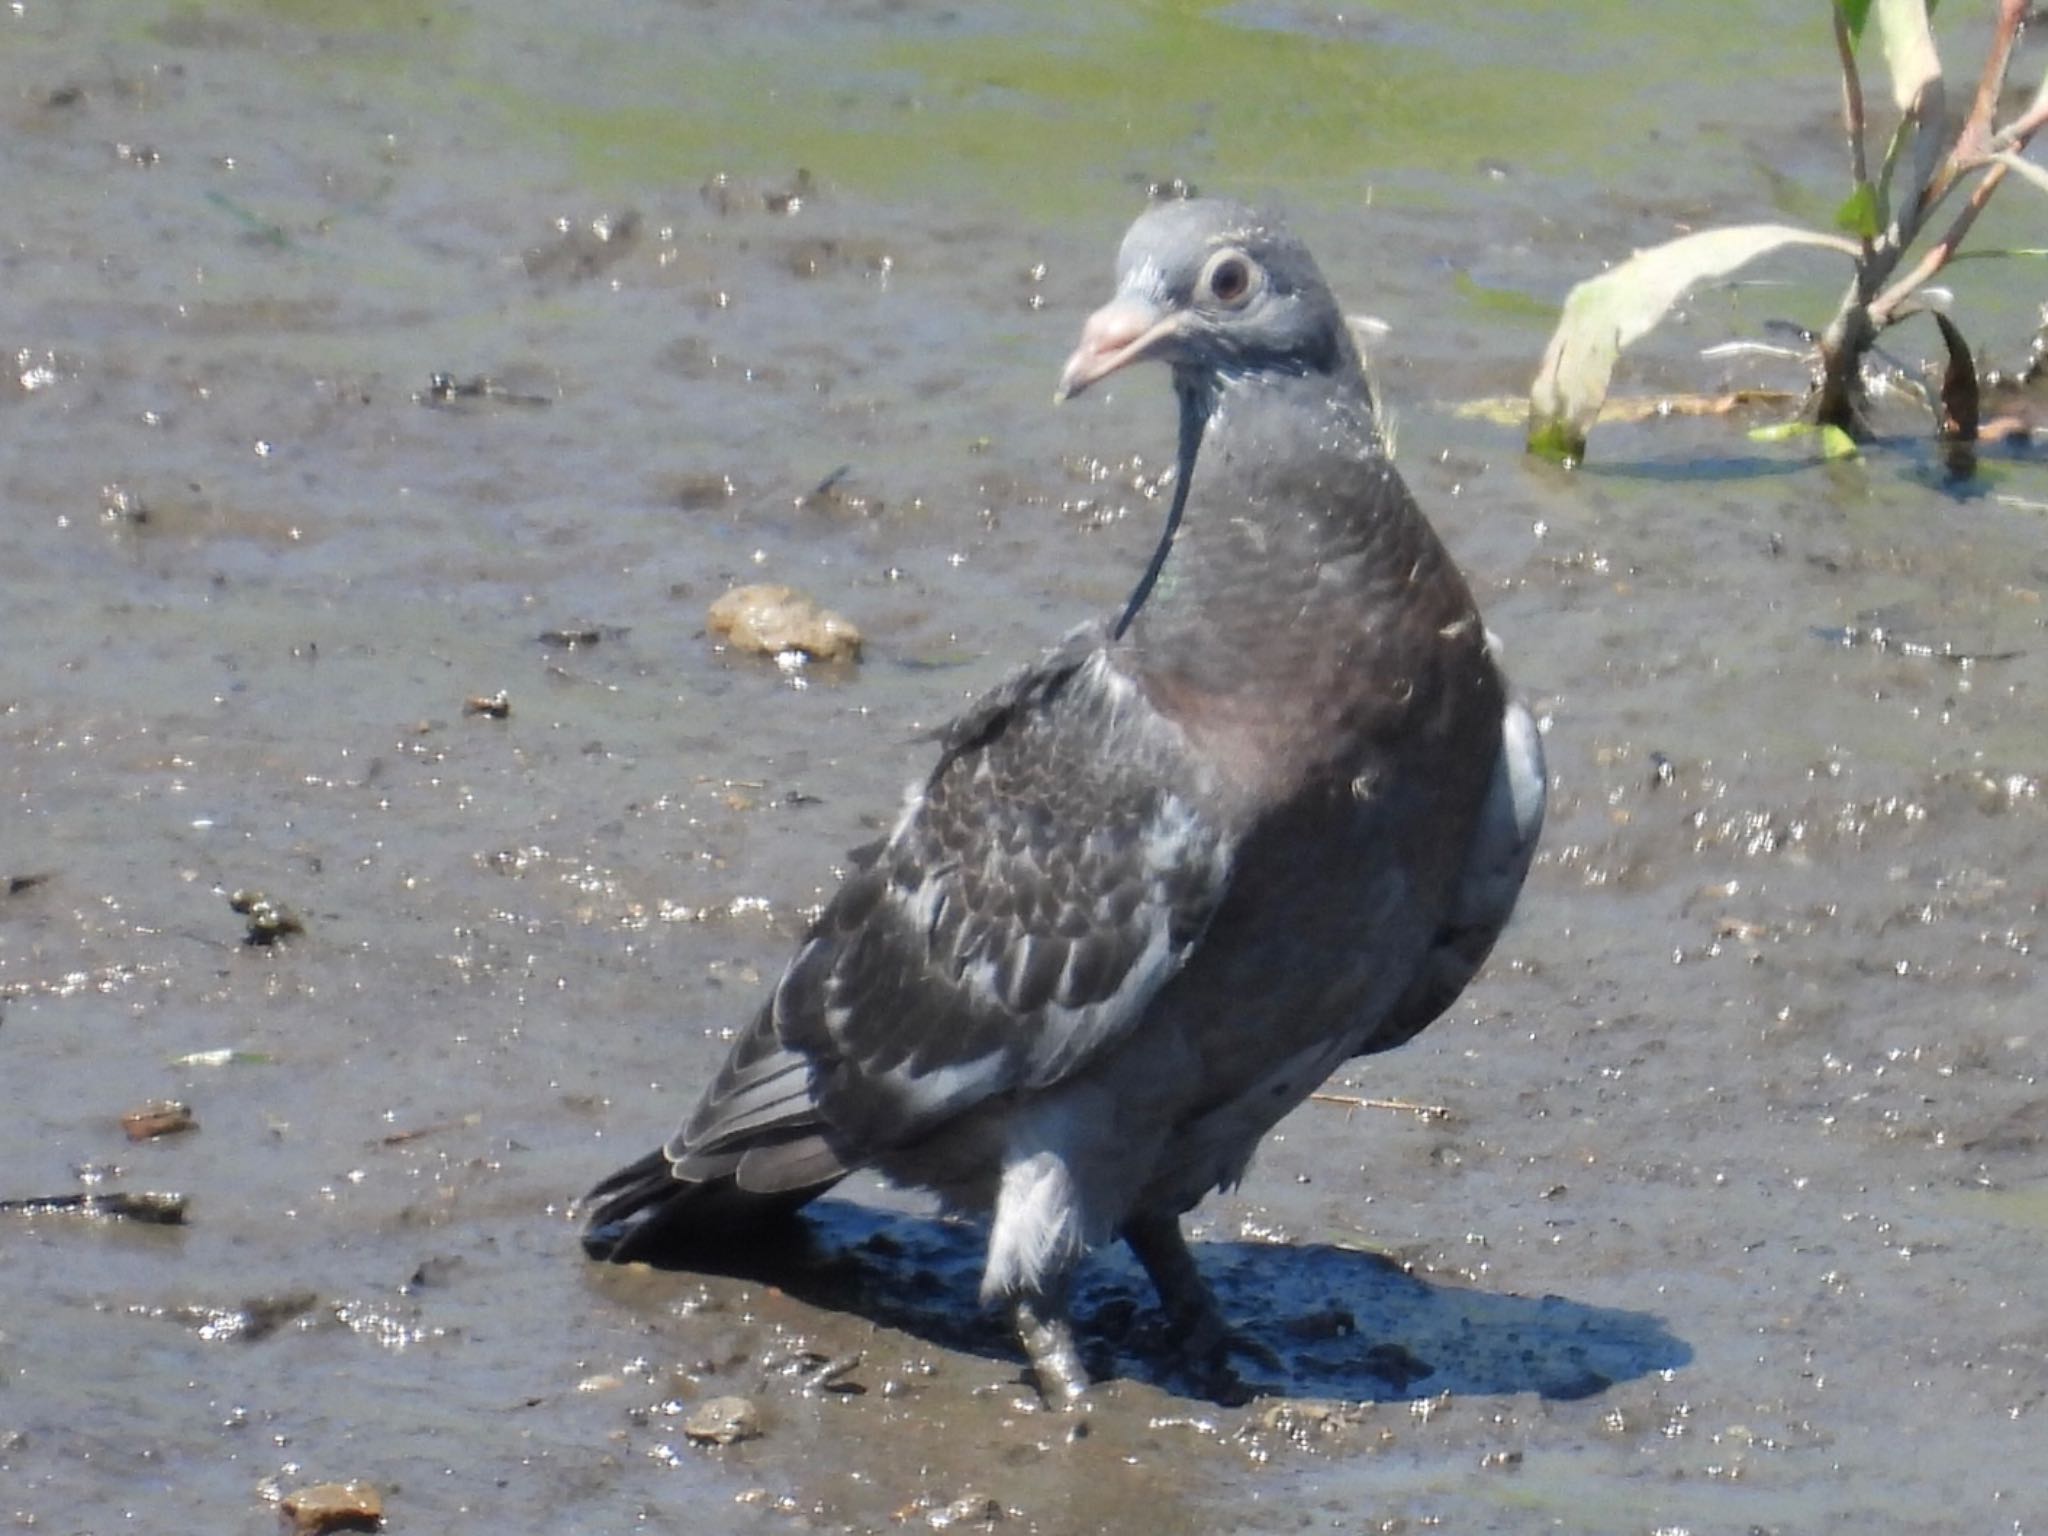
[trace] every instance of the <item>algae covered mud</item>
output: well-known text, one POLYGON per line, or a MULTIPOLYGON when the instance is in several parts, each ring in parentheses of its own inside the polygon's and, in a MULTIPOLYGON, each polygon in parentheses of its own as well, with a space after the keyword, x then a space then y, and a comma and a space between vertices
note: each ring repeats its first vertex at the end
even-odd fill
MULTIPOLYGON (((1537 21, 1474 6, 755 7, 634 2, 572 16, 536 7, 30 4, 0 14, 6 244, 0 397, 0 1052, 8 1085, 0 1211, 0 1508, 23 1528, 266 1530, 358 1483, 394 1530, 1278 1529, 2039 1531, 2048 1520, 2032 1469, 2047 1385, 2048 1113, 2042 1058, 2044 471, 2011 453, 1955 487, 1904 441, 1833 466, 1713 421, 1604 429, 1599 462, 1574 476, 1526 465, 1518 435, 1449 408, 1524 388, 1559 295, 1600 260, 1707 219, 1825 210, 1840 198, 1825 36, 1786 28, 1775 7, 1587 6, 1537 21), (1552 823, 1517 926, 1457 1012, 1288 1119, 1240 1192, 1203 1207, 1195 1250, 1226 1308, 1279 1360, 1270 1397, 1233 1409, 1175 1395, 1141 1279, 1112 1255, 1086 1274, 1082 1333, 1111 1380, 1080 1417, 1043 1413, 972 1287, 980 1244, 884 1190, 853 1189, 768 1273, 700 1277, 590 1269, 564 1203, 667 1125, 929 749, 915 738, 1074 622, 1121 599, 1156 535, 1172 429, 1155 378, 1053 412, 1051 385, 1147 183, 1176 179, 1286 207, 1348 306, 1389 323, 1373 357, 1408 477, 1465 567, 1550 733, 1552 823), (791 585, 859 625, 863 659, 785 668, 718 650, 702 631, 713 599, 752 581, 791 585), (73 1196, 183 1196, 119 1214, 73 1196)), ((1718 386, 1696 346, 1832 307, 1825 270, 1810 287, 1709 296, 1631 365, 1633 389, 1718 386)), ((1974 339, 2029 333, 2035 299, 2018 267, 1956 269, 1974 339)))

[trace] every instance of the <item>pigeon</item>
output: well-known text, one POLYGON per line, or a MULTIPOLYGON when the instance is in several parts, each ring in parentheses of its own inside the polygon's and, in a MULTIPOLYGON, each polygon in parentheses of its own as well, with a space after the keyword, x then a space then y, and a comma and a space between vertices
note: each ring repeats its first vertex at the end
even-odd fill
POLYGON ((938 734, 937 762, 828 903, 678 1133, 587 1195, 586 1251, 615 1262, 736 1253, 854 1170, 868 1167, 988 1223, 982 1301, 1005 1307, 1046 1400, 1073 1404, 1090 1384, 1068 1309, 1071 1279, 1086 1252, 1121 1237, 1150 1276, 1185 1360, 1227 1372, 1233 1334, 1185 1242, 1179 1219, 1212 1191, 1237 1185, 1261 1139, 1347 1059, 1401 1045, 1449 1008, 1485 960, 1516 904, 1544 819, 1546 774, 1536 723, 1509 693, 1470 588, 1395 470, 1348 325, 1308 250, 1282 223, 1229 200, 1155 204, 1122 240, 1115 296, 1088 319, 1055 392, 1064 400, 1141 361, 1167 365, 1180 411, 1176 478, 1165 530, 1129 601, 1002 682, 938 734))

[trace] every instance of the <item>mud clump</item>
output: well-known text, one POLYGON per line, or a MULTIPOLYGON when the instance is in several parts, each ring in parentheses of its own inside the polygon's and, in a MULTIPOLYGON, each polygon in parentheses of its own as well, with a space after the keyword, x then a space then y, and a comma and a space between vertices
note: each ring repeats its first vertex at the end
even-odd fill
POLYGON ((697 1445, 727 1446, 760 1437, 763 1432, 758 1409, 750 1399, 736 1396, 724 1396, 707 1400, 688 1415, 683 1427, 684 1436, 697 1445))
POLYGON ((712 634, 738 650, 774 656, 794 651, 816 661, 857 661, 863 644, 860 632, 850 620, 819 605, 814 599, 792 588, 776 584, 755 584, 732 589, 712 603, 707 614, 707 625, 712 634))
POLYGON ((304 932, 303 923, 295 913, 260 890, 242 889, 232 893, 229 898, 230 909, 246 918, 244 943, 250 946, 267 947, 304 932))

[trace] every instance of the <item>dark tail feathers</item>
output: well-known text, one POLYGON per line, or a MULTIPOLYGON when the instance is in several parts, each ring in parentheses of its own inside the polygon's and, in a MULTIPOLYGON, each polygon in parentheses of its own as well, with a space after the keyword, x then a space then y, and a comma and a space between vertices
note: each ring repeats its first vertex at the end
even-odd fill
POLYGON ((778 1228, 785 1228, 796 1211, 837 1183, 850 1170, 818 1136, 807 1136, 778 1144, 754 1147, 739 1156, 701 1158, 686 1154, 679 1164, 660 1148, 602 1180, 583 1200, 588 1212, 582 1242, 591 1258, 612 1262, 691 1263, 712 1269, 742 1261, 778 1228))

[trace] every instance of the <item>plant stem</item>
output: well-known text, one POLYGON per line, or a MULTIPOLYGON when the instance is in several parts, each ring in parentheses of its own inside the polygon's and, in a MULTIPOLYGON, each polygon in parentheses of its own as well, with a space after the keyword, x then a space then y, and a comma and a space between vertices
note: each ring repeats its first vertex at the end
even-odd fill
POLYGON ((2030 0, 2000 0, 1992 39, 1972 105, 1948 158, 1950 164, 1960 170, 1982 159, 1991 146, 1991 125, 2010 64, 2011 56, 2032 5, 2030 0))
MULTIPOLYGON (((2033 136, 2048 124, 2048 80, 2027 111, 2006 128, 1993 135, 1986 131, 1976 156, 1950 176, 1945 165, 1945 192, 1956 176, 1982 168, 1986 171, 1949 227, 1904 276, 1895 281, 1868 306, 1877 330, 1887 326, 1905 300, 1952 259, 1969 228, 2007 174, 2007 167, 1988 158, 1993 149, 2022 152, 2033 136)), ((1960 144, 1949 160, 1956 162, 1960 144)), ((2009 0, 2000 13, 2012 9, 2009 0)))
POLYGON ((1866 115, 1859 74, 1854 55, 1854 44, 1842 6, 1838 0, 1833 9, 1834 32, 1843 80, 1844 120, 1854 182, 1859 186, 1868 181, 1867 156, 1865 141, 1866 115))
POLYGON ((1992 138, 1991 144, 1994 149, 2018 151, 2048 122, 2048 78, 2044 78, 2043 85, 2035 100, 2024 114, 1992 138))
POLYGON ((1812 407, 1816 424, 1837 427, 1861 441, 1870 434, 1861 414, 1860 360, 1874 342, 1877 328, 1872 322, 1869 308, 1862 300, 1860 278, 1819 340, 1822 362, 1821 379, 1812 407))
POLYGON ((2020 150, 2048 120, 2048 80, 2026 112, 2006 129, 1994 133, 1992 124, 2015 46, 2031 12, 2031 0, 1998 0, 1993 36, 1968 115, 1941 166, 1924 189, 1900 245, 1908 244, 1959 180, 1983 168, 1986 173, 1971 190, 1968 200, 1942 235, 1909 270, 1869 303, 1869 318, 1876 332, 1890 324, 1905 301, 1952 259, 1971 226, 2006 175, 2006 168, 1989 160, 1994 149, 2020 150))
POLYGON ((2028 0, 1999 0, 1992 39, 1971 107, 1950 150, 1921 196, 1916 228, 1946 196, 1958 180, 1983 164, 1988 153, 1995 147, 1992 123, 2017 41, 2032 8, 2028 0))
POLYGON ((1949 227, 1904 276, 1895 281, 1868 305, 1868 317, 1877 331, 1883 329, 1906 300, 1948 263, 1979 214, 2007 173, 2005 166, 1990 162, 1985 174, 1971 190, 1970 196, 1949 227))

